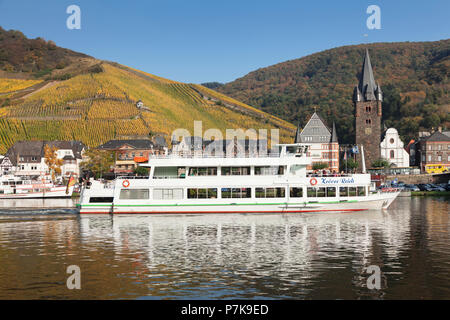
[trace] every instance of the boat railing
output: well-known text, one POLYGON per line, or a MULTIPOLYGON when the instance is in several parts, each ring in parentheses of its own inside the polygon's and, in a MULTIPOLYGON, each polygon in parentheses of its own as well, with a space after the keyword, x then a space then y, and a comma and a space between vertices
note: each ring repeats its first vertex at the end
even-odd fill
POLYGON ((149 179, 149 176, 117 176, 117 179, 124 180, 134 180, 141 179, 141 180, 145 179, 149 179))
POLYGON ((336 174, 329 173, 327 174, 318 174, 308 173, 307 172, 306 177, 310 178, 308 177, 351 177, 354 175, 352 174, 344 173, 343 175, 342 173, 336 174))
POLYGON ((219 154, 213 154, 207 153, 200 152, 196 153, 171 153, 163 155, 149 155, 149 160, 154 159, 170 159, 201 158, 213 158, 211 159, 220 158, 270 158, 291 157, 299 157, 304 156, 304 154, 298 153, 261 153, 263 154, 255 153, 247 153, 229 154, 225 153, 219 154))

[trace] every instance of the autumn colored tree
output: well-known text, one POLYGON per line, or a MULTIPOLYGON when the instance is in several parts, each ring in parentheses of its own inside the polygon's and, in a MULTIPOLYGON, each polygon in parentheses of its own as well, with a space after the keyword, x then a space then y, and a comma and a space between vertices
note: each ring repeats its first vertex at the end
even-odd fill
POLYGON ((51 147, 49 145, 45 145, 44 148, 44 153, 45 163, 48 167, 53 181, 55 181, 56 175, 56 174, 60 175, 61 173, 61 167, 63 164, 63 159, 59 159, 57 156, 57 152, 58 150, 55 146, 51 147))
POLYGON ((86 151, 85 154, 86 160, 80 163, 81 168, 85 170, 91 170, 95 175, 95 177, 101 177, 105 173, 110 171, 114 167, 115 161, 115 153, 111 151, 96 149, 93 148, 86 151))

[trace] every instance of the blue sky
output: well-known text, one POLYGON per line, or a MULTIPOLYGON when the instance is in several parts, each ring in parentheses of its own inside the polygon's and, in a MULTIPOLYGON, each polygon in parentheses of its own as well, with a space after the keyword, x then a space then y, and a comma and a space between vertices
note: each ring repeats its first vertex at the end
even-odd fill
POLYGON ((210 81, 229 82, 256 69, 338 46, 374 42, 413 41, 431 41, 449 38, 450 24, 450 0, 411 1, 401 0, 382 1, 378 0, 302 1, 275 0, 271 1, 237 0, 220 1, 214 0, 149 0, 145 1, 67 0, 0 0, 0 25, 5 29, 18 29, 31 38, 41 37, 55 41, 57 45, 88 54, 100 59, 115 61, 160 76, 179 81, 198 83, 210 81), (81 8, 81 30, 69 30, 66 26, 67 15, 66 8, 73 3, 81 8), (369 5, 378 5, 381 10, 381 30, 369 30, 366 26, 367 15, 366 10, 369 5))

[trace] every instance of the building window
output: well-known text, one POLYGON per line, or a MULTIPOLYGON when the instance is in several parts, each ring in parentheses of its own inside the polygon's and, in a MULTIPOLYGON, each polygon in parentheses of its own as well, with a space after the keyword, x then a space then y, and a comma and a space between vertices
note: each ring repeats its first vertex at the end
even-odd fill
POLYGON ((392 144, 394 144, 394 139, 392 137, 390 140, 391 145, 392 144))
POLYGON ((393 159, 395 158, 395 154, 394 150, 391 150, 390 153, 390 158, 393 159))
POLYGON ((366 112, 370 113, 371 111, 371 106, 366 106, 366 112))
POLYGON ((428 161, 432 162, 430 161, 432 161, 432 156, 430 154, 428 157, 428 161))
POLYGON ((441 162, 442 160, 442 156, 440 155, 438 155, 438 162, 441 162))
POLYGON ((371 119, 366 119, 366 124, 369 125, 371 124, 371 119))

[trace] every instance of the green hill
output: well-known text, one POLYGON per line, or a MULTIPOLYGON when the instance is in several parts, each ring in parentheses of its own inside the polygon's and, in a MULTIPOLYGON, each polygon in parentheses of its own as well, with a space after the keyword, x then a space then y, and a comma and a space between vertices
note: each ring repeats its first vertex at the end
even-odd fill
POLYGON ((295 126, 285 121, 200 85, 176 82, 124 66, 113 62, 101 61, 88 56, 58 47, 42 39, 29 40, 19 32, 0 29, 0 153, 4 153, 16 140, 43 139, 80 140, 89 146, 96 146, 111 139, 146 137, 161 134, 167 137, 177 128, 186 128, 192 133, 195 120, 203 120, 203 130, 210 128, 219 128, 225 134, 225 129, 280 128, 280 141, 290 142, 295 132, 295 126), (144 103, 144 108, 138 108, 136 103, 140 100, 144 103))
POLYGON ((216 90, 293 123, 304 125, 316 106, 321 115, 330 123, 336 122, 340 142, 350 143, 354 141, 354 108, 352 104, 353 87, 357 85, 365 48, 369 49, 372 64, 376 81, 380 83, 384 94, 383 113, 383 122, 387 127, 395 126, 406 141, 415 137, 419 129, 429 129, 441 126, 449 128, 450 124, 449 73, 450 69, 450 39, 441 41, 429 42, 380 43, 364 45, 344 46, 310 55, 302 58, 281 63, 254 71, 241 78, 224 85, 214 84, 216 90))

